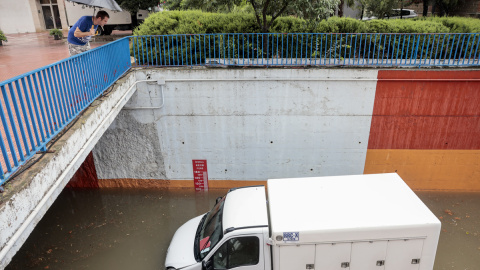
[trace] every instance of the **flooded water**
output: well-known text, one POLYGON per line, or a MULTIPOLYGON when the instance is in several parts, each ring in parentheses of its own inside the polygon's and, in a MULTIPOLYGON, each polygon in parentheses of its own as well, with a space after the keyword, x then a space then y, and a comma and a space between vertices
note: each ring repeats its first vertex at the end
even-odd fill
MULTIPOLYGON (((207 211, 213 206, 216 198, 225 194, 228 190, 212 190, 207 193, 199 193, 189 190, 146 190, 124 189, 104 189, 90 190, 66 189, 61 194, 6 269, 164 269, 165 252, 176 229, 186 221, 207 211)), ((417 194, 442 222, 442 231, 435 266, 435 270, 452 269, 480 269, 480 193, 462 193, 418 192, 417 194)))

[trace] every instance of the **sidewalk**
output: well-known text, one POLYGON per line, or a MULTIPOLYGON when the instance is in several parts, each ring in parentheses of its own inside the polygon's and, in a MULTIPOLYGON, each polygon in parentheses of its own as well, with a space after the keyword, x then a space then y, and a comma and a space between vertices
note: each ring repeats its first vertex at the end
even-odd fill
MULTIPOLYGON (((8 42, 3 42, 4 46, 0 46, 0 82, 58 61, 63 59, 69 57, 67 38, 60 40, 54 40, 52 35, 51 37, 48 32, 42 32, 38 33, 7 34, 8 42)), ((131 31, 114 31, 111 36, 123 36, 126 34, 131 34, 131 31)), ((94 48, 109 43, 104 41, 102 42, 91 42, 91 47, 94 48)), ((64 37, 68 33, 64 31, 64 37)))

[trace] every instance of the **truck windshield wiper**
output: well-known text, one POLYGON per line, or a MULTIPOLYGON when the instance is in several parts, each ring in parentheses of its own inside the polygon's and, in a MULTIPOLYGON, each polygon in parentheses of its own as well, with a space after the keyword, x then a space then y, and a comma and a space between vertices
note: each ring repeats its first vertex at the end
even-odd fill
POLYGON ((202 218, 198 225, 197 230, 195 235, 194 244, 194 256, 197 261, 199 261, 200 257, 199 241, 200 234, 203 227, 203 223, 204 223, 208 214, 207 212, 202 218))

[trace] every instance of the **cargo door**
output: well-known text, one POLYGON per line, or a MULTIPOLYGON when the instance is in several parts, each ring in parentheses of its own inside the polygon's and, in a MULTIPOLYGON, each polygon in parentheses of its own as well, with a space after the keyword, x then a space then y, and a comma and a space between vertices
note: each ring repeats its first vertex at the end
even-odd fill
POLYGON ((410 240, 402 240, 388 241, 387 249, 387 253, 385 265, 385 270, 418 270, 421 262, 420 260, 422 253, 424 239, 412 239, 410 240))
POLYGON ((387 248, 388 241, 374 241, 372 242, 358 242, 352 244, 350 270, 385 270, 385 262, 386 258, 387 248))
POLYGON ((331 270, 341 270, 350 269, 350 260, 352 244, 350 243, 337 243, 333 244, 316 244, 315 261, 315 269, 320 270, 326 269, 331 270))
POLYGON ((315 269, 314 265, 315 255, 315 245, 291 245, 287 246, 279 246, 280 256, 280 270, 296 270, 315 269))

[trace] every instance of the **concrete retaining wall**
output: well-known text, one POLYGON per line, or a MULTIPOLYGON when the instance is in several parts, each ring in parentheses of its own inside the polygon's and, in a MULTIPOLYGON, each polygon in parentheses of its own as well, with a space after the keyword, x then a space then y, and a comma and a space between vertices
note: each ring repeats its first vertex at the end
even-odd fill
MULTIPOLYGON (((303 177, 325 175, 363 174, 374 100, 377 70, 309 69, 164 69, 137 71, 137 80, 150 78, 165 80, 164 86, 139 83, 135 94, 108 130, 93 151, 99 180, 114 179, 147 179, 188 180, 193 183, 192 159, 207 159, 210 180, 265 180, 270 178, 303 177), (165 103, 162 108, 148 109, 162 104, 162 89, 165 103)), ((181 186, 180 182, 170 181, 169 186, 181 186)))

